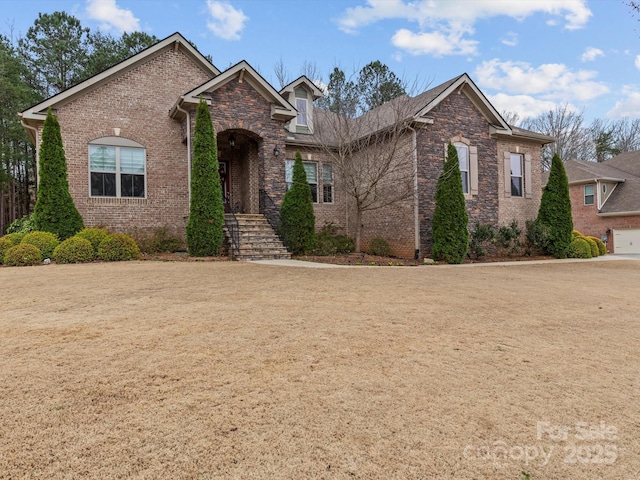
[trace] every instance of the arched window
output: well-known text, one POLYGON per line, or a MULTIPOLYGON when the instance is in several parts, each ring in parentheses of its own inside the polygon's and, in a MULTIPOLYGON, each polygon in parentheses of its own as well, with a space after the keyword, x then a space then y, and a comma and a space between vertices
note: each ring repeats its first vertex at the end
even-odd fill
POLYGON ((146 149, 138 143, 121 137, 105 137, 89 142, 90 197, 103 197, 144 198, 146 194, 146 149))

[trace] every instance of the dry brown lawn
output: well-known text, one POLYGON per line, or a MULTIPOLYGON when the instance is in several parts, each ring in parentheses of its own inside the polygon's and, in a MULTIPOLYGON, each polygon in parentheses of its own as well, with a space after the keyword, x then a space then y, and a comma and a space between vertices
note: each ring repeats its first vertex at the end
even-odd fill
POLYGON ((0 478, 7 479, 246 479, 445 479, 638 479, 640 474, 640 262, 612 261, 545 265, 458 267, 366 267, 313 269, 227 262, 205 263, 140 262, 0 269, 0 478))

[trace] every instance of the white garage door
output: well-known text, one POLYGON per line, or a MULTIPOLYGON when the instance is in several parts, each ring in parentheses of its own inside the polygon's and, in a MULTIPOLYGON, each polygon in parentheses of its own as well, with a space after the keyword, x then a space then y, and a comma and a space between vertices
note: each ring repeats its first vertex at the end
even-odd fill
POLYGON ((623 230, 613 230, 614 240, 614 253, 621 254, 640 254, 640 229, 627 229, 623 230))

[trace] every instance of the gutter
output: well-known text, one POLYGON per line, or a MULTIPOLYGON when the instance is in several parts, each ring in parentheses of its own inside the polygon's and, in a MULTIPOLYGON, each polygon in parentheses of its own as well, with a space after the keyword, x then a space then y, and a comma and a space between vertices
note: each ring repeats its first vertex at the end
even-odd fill
POLYGON ((597 216, 602 217, 608 217, 629 216, 638 216, 640 215, 640 211, 623 211, 619 212, 612 212, 598 213, 597 216))
POLYGON ((417 149, 417 133, 415 128, 408 126, 408 129, 412 131, 412 143, 413 177, 413 185, 414 193, 413 197, 414 205, 414 259, 418 259, 420 252, 420 233, 419 210, 418 183, 418 172, 417 149))

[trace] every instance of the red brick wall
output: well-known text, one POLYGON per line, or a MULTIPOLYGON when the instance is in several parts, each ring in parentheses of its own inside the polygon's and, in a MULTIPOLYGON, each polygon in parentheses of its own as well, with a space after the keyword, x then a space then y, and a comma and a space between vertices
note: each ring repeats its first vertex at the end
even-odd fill
POLYGON ((180 96, 208 79, 208 75, 179 50, 168 48, 141 64, 59 107, 57 113, 67 158, 70 192, 86 226, 103 225, 115 230, 130 231, 135 227, 149 229, 167 225, 177 233, 183 234, 188 212, 187 151, 182 139, 181 125, 169 118, 168 112, 180 96), (136 141, 147 148, 146 199, 89 198, 88 143, 103 136, 114 136, 114 128, 120 128, 120 136, 136 141))
MULTIPOLYGON (((574 229, 579 231, 583 234, 593 236, 600 238, 606 234, 607 230, 640 228, 640 216, 622 216, 618 217, 602 216, 597 215, 598 210, 596 205, 584 205, 584 185, 569 185, 572 210, 572 217, 574 225, 574 229)), ((613 235, 609 234, 608 251, 614 251, 615 247, 613 244, 613 235)))

